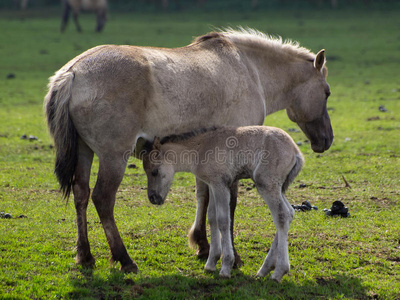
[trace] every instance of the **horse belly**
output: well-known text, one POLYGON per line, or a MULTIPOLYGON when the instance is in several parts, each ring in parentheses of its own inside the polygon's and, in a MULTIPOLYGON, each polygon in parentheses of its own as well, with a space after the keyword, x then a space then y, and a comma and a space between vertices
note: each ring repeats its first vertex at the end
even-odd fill
POLYGON ((103 8, 107 6, 107 1, 105 0, 81 0, 81 8, 84 10, 96 10, 100 8, 103 8))

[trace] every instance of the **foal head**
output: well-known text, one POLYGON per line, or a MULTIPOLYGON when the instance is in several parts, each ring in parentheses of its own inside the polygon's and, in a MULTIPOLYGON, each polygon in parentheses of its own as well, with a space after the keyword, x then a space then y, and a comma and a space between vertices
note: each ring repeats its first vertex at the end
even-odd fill
POLYGON ((169 191, 173 181, 175 170, 174 172, 173 162, 168 160, 165 156, 166 152, 162 149, 161 144, 159 138, 156 137, 152 143, 149 142, 145 147, 145 151, 143 157, 143 166, 147 176, 148 187, 147 191, 149 199, 152 204, 161 205, 163 204, 169 191))
POLYGON ((291 96, 293 97, 291 105, 286 109, 288 117, 299 125, 310 141, 312 150, 316 152, 323 152, 329 149, 333 141, 333 131, 331 125, 330 118, 327 111, 327 100, 330 94, 330 88, 326 81, 327 69, 325 66, 325 55, 323 49, 317 54, 312 66, 310 63, 308 70, 304 70, 311 75, 305 74, 306 80, 295 88, 291 96))

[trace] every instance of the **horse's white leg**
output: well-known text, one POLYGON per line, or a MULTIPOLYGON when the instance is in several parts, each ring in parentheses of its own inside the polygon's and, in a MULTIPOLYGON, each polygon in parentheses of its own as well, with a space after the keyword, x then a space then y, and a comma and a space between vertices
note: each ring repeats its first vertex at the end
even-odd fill
POLYGON ((121 270, 127 272, 137 272, 137 266, 129 256, 124 245, 115 222, 113 209, 114 211, 115 198, 117 190, 122 180, 126 165, 123 153, 108 153, 99 157, 99 170, 96 185, 93 192, 92 199, 98 213, 110 247, 113 261, 119 261, 121 264, 121 270))
POLYGON ((205 270, 212 272, 216 270, 216 265, 221 256, 221 237, 220 232, 218 228, 217 215, 216 209, 215 200, 211 194, 210 199, 208 210, 208 220, 210 225, 211 239, 210 251, 208 257, 207 262, 205 266, 205 270))
POLYGON ((75 207, 77 216, 77 250, 76 263, 86 266, 91 266, 95 264, 95 260, 90 251, 87 229, 87 214, 86 214, 90 193, 89 183, 91 168, 93 157, 93 152, 80 138, 78 141, 78 160, 74 176, 73 190, 75 207))
POLYGON ((190 246, 194 247, 196 245, 200 246, 197 252, 197 256, 200 258, 208 258, 210 246, 207 240, 206 229, 206 223, 207 209, 209 202, 209 189, 207 185, 203 182, 200 179, 196 178, 196 187, 197 207, 195 221, 189 233, 189 242, 190 246))
POLYGON ((275 270, 271 278, 276 281, 280 282, 283 276, 288 272, 290 268, 288 250, 288 230, 294 214, 293 208, 288 206, 288 202, 281 193, 281 186, 272 182, 264 184, 259 184, 256 182, 257 187, 264 200, 268 206, 272 214, 274 223, 277 230, 275 237, 270 250, 256 276, 266 276, 273 268, 275 270))
POLYGON ((221 234, 222 246, 222 266, 219 274, 221 278, 222 277, 230 277, 231 269, 233 266, 235 260, 230 231, 230 210, 229 206, 230 196, 230 192, 229 188, 223 185, 218 185, 216 186, 210 186, 211 189, 216 209, 218 228, 221 234))

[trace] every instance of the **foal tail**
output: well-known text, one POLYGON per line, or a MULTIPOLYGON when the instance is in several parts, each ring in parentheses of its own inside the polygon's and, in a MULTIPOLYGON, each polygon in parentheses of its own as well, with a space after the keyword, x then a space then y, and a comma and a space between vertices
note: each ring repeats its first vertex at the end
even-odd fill
POLYGON ((47 119, 47 123, 50 133, 53 137, 56 151, 55 169, 55 173, 59 182, 64 198, 68 198, 71 191, 78 158, 78 133, 72 121, 69 110, 69 104, 71 97, 71 91, 74 78, 74 74, 70 71, 60 70, 54 76, 50 78, 49 89, 44 101, 44 106, 47 119))
POLYGON ((301 169, 304 164, 304 159, 301 153, 299 152, 298 152, 295 157, 296 157, 296 160, 295 164, 287 176, 287 177, 283 185, 282 186, 282 193, 285 193, 289 186, 294 180, 299 173, 301 169))

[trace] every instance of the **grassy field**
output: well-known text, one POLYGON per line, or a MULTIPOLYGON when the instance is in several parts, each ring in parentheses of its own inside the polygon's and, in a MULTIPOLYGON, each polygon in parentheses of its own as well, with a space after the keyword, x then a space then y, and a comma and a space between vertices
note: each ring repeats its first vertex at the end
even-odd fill
MULTIPOLYGON (((112 14, 103 34, 94 34, 94 16, 82 15, 83 34, 77 34, 71 23, 65 34, 59 34, 59 17, 33 11, 25 13, 0 12, 0 211, 11 214, 13 218, 0 220, 0 299, 45 299, 49 298, 100 299, 225 299, 400 299, 400 78, 400 12, 362 12, 346 11, 324 12, 274 12, 235 14, 222 13, 146 14, 112 14), (89 237, 97 261, 95 270, 85 270, 74 264, 76 227, 73 200, 63 203, 53 171, 54 150, 46 128, 42 107, 48 78, 67 61, 90 47, 106 43, 177 47, 190 43, 193 37, 219 27, 236 25, 249 26, 271 34, 293 39, 315 52, 326 48, 332 94, 328 104, 335 136, 333 147, 324 154, 313 154, 302 132, 290 132, 295 141, 302 143, 301 149, 306 157, 306 165, 286 196, 293 205, 306 200, 319 207, 318 211, 296 214, 289 233, 290 272, 279 285, 267 278, 258 279, 254 276, 261 265, 275 233, 271 215, 250 181, 243 181, 240 187, 235 229, 235 243, 246 265, 234 272, 231 279, 218 279, 218 273, 208 274, 203 271, 204 261, 198 260, 187 244, 187 232, 193 222, 195 213, 194 178, 188 174, 178 174, 166 203, 160 207, 153 206, 147 201, 145 176, 140 161, 132 160, 138 167, 128 170, 118 193, 115 210, 116 220, 128 251, 139 266, 139 273, 126 275, 119 272, 118 267, 109 263, 109 248, 93 205, 88 205, 89 237), (351 218, 326 218, 321 209, 330 207, 334 200, 341 200, 350 210, 351 218), (21 139, 24 134, 38 137, 32 141, 21 139), (352 188, 345 187, 343 175, 352 188), (379 110, 380 104, 386 108, 386 113, 379 110)), ((266 124, 288 129, 298 128, 287 119, 285 111, 266 117, 266 124)), ((90 186, 94 186, 98 165, 95 161, 90 186)))

